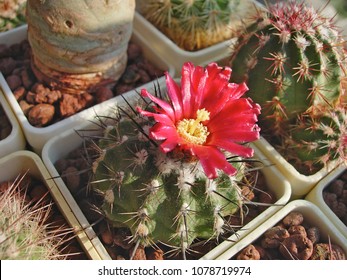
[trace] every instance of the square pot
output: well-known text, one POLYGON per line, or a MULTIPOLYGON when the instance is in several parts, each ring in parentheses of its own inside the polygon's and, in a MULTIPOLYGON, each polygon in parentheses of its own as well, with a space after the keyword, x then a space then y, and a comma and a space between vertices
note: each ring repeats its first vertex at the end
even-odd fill
POLYGON ((255 241, 264 234, 264 232, 277 224, 288 214, 293 211, 298 211, 302 213, 305 219, 310 225, 318 227, 320 231, 321 235, 321 239, 323 242, 327 242, 330 240, 332 244, 339 245, 344 251, 347 255, 347 240, 336 228, 329 219, 323 213, 317 206, 310 202, 305 200, 294 200, 289 203, 276 213, 269 219, 245 237, 241 242, 235 243, 232 247, 217 258, 219 260, 227 260, 235 256, 239 252, 247 246, 255 241))
POLYGON ((9 123, 10 126, 11 124, 11 131, 9 135, 5 138, 1 140, 0 141, 0 158, 6 155, 19 150, 24 150, 26 146, 26 141, 23 134, 22 130, 18 122, 7 101, 0 87, 0 107, 7 118, 9 123))
POLYGON ((314 174, 310 175, 306 175, 302 174, 291 164, 265 139, 262 137, 254 143, 264 154, 272 164, 274 164, 278 169, 290 183, 292 189, 291 194, 291 200, 295 199, 304 198, 305 195, 309 193, 312 188, 323 178, 329 174, 329 172, 336 168, 337 164, 336 162, 332 162, 328 163, 327 167, 320 170, 314 174))
POLYGON ((347 227, 332 210, 323 199, 323 192, 333 181, 337 179, 347 170, 345 165, 340 166, 331 172, 316 185, 308 194, 305 199, 312 202, 319 207, 319 208, 345 237, 347 240, 347 227))
MULTIPOLYGON (((140 11, 136 11, 134 19, 134 27, 139 30, 141 30, 141 36, 151 44, 158 54, 170 64, 174 66, 175 72, 176 74, 180 74, 182 66, 185 62, 191 62, 196 65, 206 65, 210 62, 220 61, 230 56, 233 44, 238 38, 233 38, 216 44, 197 51, 190 51, 184 50, 176 45, 176 44, 143 16, 141 15, 140 11)), ((240 5, 244 5, 245 14, 242 19, 243 20, 250 16, 248 13, 251 9, 254 9, 254 5, 262 8, 265 6, 254 0, 242 0, 240 5)), ((142 1, 138 1, 137 6, 140 6, 142 1)))
MULTIPOLYGON (((224 241, 211 251, 201 258, 203 259, 213 259, 229 248, 233 244, 232 239, 234 242, 240 240, 255 228, 274 214, 283 206, 287 203, 291 195, 291 191, 289 183, 275 167, 267 164, 267 160, 258 149, 254 146, 256 157, 263 162, 265 166, 262 170, 267 182, 269 190, 276 197, 274 205, 269 207, 241 229, 237 233, 230 237, 228 241, 224 241)), ((42 152, 42 159, 54 180, 65 198, 73 204, 76 203, 71 193, 56 169, 55 164, 58 160, 63 158, 82 145, 83 141, 81 134, 86 135, 92 135, 96 133, 94 129, 99 128, 96 124, 91 122, 77 127, 73 130, 69 130, 50 139, 45 145, 42 152)), ((99 253, 103 259, 110 259, 110 256, 99 239, 95 237, 93 240, 95 247, 99 249, 99 253)), ((76 215, 81 218, 81 223, 86 228, 88 227, 91 236, 96 236, 91 226, 87 225, 87 220, 80 209, 74 208, 76 215)), ((129 100, 135 97, 134 93, 128 93, 124 96, 129 100)), ((118 103, 114 106, 123 104, 123 99, 119 98, 118 103)))
POLYGON ((23 151, 25 150, 12 153, 4 157, 0 158, 0 180, 1 182, 13 180, 15 178, 20 174, 23 175, 26 171, 31 176, 41 181, 46 186, 59 209, 61 213, 65 218, 70 227, 73 229, 74 233, 82 248, 90 259, 100 259, 99 253, 93 245, 84 230, 83 226, 75 215, 74 209, 76 205, 67 203, 65 198, 57 187, 43 163, 40 157, 36 154, 30 151, 23 151))
MULTIPOLYGON (((102 113, 108 110, 109 106, 115 101, 111 99, 79 112, 74 115, 46 127, 41 128, 32 126, 23 112, 2 74, 0 72, 0 86, 4 92, 5 96, 20 124, 28 143, 36 153, 40 154, 45 143, 52 137, 66 130, 84 122, 84 121, 93 117, 95 113, 102 113)), ((141 30, 134 29, 133 32, 132 41, 138 43, 142 48, 145 57, 160 69, 164 69, 168 71, 174 77, 174 70, 172 66, 163 61, 160 57, 152 48, 150 44, 143 41, 141 35, 141 30)), ((0 35, 0 40, 8 45, 18 43, 27 38, 27 25, 23 26, 0 35)), ((150 89, 156 81, 152 81, 140 87, 150 89)), ((159 80, 164 78, 162 76, 159 80)))

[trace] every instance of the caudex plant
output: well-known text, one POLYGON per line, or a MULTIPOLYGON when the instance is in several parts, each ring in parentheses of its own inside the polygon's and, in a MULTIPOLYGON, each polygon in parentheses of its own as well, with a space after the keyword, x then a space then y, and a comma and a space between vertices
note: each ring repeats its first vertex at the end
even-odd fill
POLYGON ((86 92, 94 92, 98 87, 115 84, 125 69, 127 60, 127 50, 128 42, 132 33, 132 24, 135 7, 135 0, 84 1, 48 0, 44 1, 38 0, 28 0, 26 16, 28 25, 28 38, 32 51, 32 68, 37 78, 54 88, 76 94, 86 92))
POLYGON ((98 155, 92 166, 94 176, 90 187, 103 197, 101 209, 108 221, 115 227, 127 227, 132 232, 127 241, 135 246, 134 253, 138 246, 155 246, 159 244, 167 245, 184 259, 194 240, 200 238, 205 240, 216 239, 224 233, 233 232, 234 228, 228 218, 242 208, 245 202, 241 193, 240 183, 247 173, 245 161, 253 156, 254 149, 244 144, 259 138, 259 129, 256 123, 261 108, 250 99, 241 97, 247 89, 246 84, 228 83, 232 69, 219 67, 216 63, 211 63, 205 68, 187 62, 182 69, 182 78, 179 86, 166 72, 166 82, 167 96, 161 89, 153 95, 143 88, 137 105, 127 100, 128 105, 119 108, 118 116, 109 124, 103 126, 104 132, 103 136, 97 136, 95 143, 98 155))
POLYGON ((346 159, 346 114, 345 101, 346 57, 345 42, 338 28, 334 24, 333 19, 325 17, 319 12, 303 2, 291 1, 268 5, 266 11, 260 10, 253 22, 245 28, 236 44, 232 55, 230 64, 234 71, 233 80, 238 82, 246 81, 250 87, 247 95, 264 108, 259 119, 259 124, 262 129, 262 135, 300 172, 307 175, 315 173, 329 162, 334 161, 341 162, 346 159))
POLYGON ((29 191, 30 175, 26 173, 19 176, 14 181, 2 182, 0 184, 0 260, 37 260, 60 259, 65 259, 70 255, 63 252, 67 245, 71 240, 71 235, 72 231, 69 227, 56 224, 51 219, 53 203, 45 203, 50 200, 45 195, 37 200, 29 196, 29 191))
POLYGON ((211 0, 207 1, 197 0, 164 0, 152 0, 148 1, 138 1, 138 6, 141 14, 178 45, 179 47, 188 51, 196 51, 231 38, 235 25, 240 23, 240 18, 243 13, 251 7, 249 1, 231 0, 211 0))

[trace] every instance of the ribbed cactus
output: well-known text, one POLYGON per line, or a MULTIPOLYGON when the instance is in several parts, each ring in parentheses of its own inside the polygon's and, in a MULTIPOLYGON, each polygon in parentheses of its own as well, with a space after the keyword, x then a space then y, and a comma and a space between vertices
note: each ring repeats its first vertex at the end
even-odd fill
POLYGON ((28 0, 27 9, 28 39, 32 49, 32 67, 36 76, 50 86, 73 93, 94 92, 100 85, 114 84, 124 72, 127 61, 127 46, 132 33, 132 25, 135 8, 135 0, 116 0, 102 1, 80 0, 71 1, 61 0, 28 0))
MULTIPOLYGON (((238 174, 234 177, 223 175, 214 180, 208 179, 197 162, 182 154, 166 155, 139 131, 138 127, 133 122, 124 120, 110 130, 106 130, 105 140, 100 141, 99 148, 104 151, 94 165, 95 177, 97 184, 97 190, 105 196, 103 209, 108 219, 118 226, 125 225, 131 229, 133 235, 132 241, 139 241, 141 245, 148 246, 157 241, 178 248, 187 249, 196 238, 207 239, 217 237, 224 232, 227 223, 224 217, 234 214, 242 204, 241 193, 238 183, 244 175, 242 164, 234 164, 238 169, 238 174)), ((145 122, 141 124, 142 129, 150 124, 145 122)))
MULTIPOLYGON (((139 107, 135 110, 122 109, 115 123, 105 128, 104 135, 98 143, 99 158, 93 162, 94 180, 91 187, 104 197, 102 209, 108 219, 116 226, 130 228, 132 235, 129 241, 139 245, 148 246, 158 243, 166 244, 185 253, 196 238, 211 239, 231 230, 227 220, 241 208, 243 201, 239 185, 245 175, 245 164, 242 158, 252 156, 253 150, 240 144, 232 143, 237 138, 238 143, 256 140, 260 134, 255 124, 260 108, 248 99, 239 98, 247 88, 243 85, 227 84, 231 69, 223 69, 214 64, 209 65, 206 70, 188 63, 183 67, 182 90, 186 95, 182 96, 180 87, 167 74, 167 86, 170 98, 170 103, 153 96, 143 89, 142 96, 147 97, 159 106, 152 111, 145 111, 139 107), (216 94, 220 95, 219 99, 208 99, 216 94), (171 113, 170 105, 175 109, 175 117, 171 113), (225 151, 218 150, 221 145, 225 151), (227 123, 220 122, 223 118, 227 123)), ((149 104, 140 106, 147 109, 149 104)))
POLYGON ((209 46, 231 38, 236 24, 240 24, 240 15, 250 8, 249 1, 231 0, 210 0, 206 1, 202 0, 151 0, 149 1, 138 1, 138 7, 141 13, 160 30, 176 43, 180 48, 190 51, 194 51, 205 48, 209 46))
POLYGON ((25 23, 25 12, 26 0, 4 0, 0 1, 0 32, 6 31, 14 28, 25 23))
POLYGON ((297 163, 301 162, 304 166, 302 172, 309 173, 317 171, 328 161, 345 154, 346 141, 334 141, 345 137, 345 128, 338 129, 332 128, 333 134, 326 128, 331 125, 336 127, 335 120, 335 114, 342 120, 346 117, 345 110, 339 108, 342 104, 344 92, 343 83, 346 77, 346 52, 344 46, 344 41, 332 19, 324 17, 312 8, 303 3, 290 2, 278 3, 268 7, 267 12, 259 11, 258 16, 253 23, 246 28, 235 47, 231 61, 234 82, 247 81, 250 88, 248 95, 263 107, 263 113, 260 117, 260 122, 264 138, 270 138, 272 143, 297 163), (318 127, 325 128, 320 132, 316 131, 318 127), (317 142, 313 146, 312 141, 317 142), (323 147, 318 143, 324 143, 323 147))

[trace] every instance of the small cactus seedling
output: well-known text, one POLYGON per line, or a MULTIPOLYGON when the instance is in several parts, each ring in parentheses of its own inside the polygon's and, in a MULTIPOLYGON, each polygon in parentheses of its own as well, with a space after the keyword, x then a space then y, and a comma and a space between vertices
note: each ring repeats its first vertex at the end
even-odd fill
POLYGON ((260 108, 248 98, 240 98, 247 89, 245 84, 234 84, 228 82, 231 72, 230 68, 222 68, 212 63, 205 68, 195 67, 190 63, 186 63, 182 70, 181 87, 166 73, 166 82, 169 100, 166 101, 152 95, 146 90, 142 90, 142 99, 146 103, 131 110, 121 109, 116 124, 106 126, 104 136, 98 143, 99 157, 93 163, 94 178, 91 187, 102 195, 104 200, 102 209, 109 221, 118 227, 129 227, 132 234, 128 241, 140 246, 152 246, 158 243, 166 244, 182 252, 183 258, 194 240, 201 238, 207 240, 220 236, 223 232, 231 230, 227 220, 242 207, 243 201, 239 185, 246 173, 244 158, 253 156, 253 149, 242 144, 259 138, 259 130, 256 123, 260 108), (149 110, 151 102, 157 104, 149 110))
POLYGON ((259 11, 258 15, 252 24, 247 27, 235 46, 231 61, 231 65, 234 71, 233 77, 236 82, 247 81, 250 89, 247 95, 263 107, 263 113, 260 117, 260 124, 264 136, 279 149, 282 154, 289 155, 294 162, 303 164, 295 167, 302 173, 311 174, 319 170, 329 161, 339 158, 345 159, 346 137, 344 126, 346 115, 343 106, 345 90, 342 83, 346 78, 346 52, 344 46, 345 42, 331 19, 325 17, 308 5, 294 1, 269 5, 266 11, 259 11))
POLYGON ((25 12, 26 0, 3 0, 1 1, 0 2, 0 32, 7 31, 25 23, 25 12))
POLYGON ((29 174, 18 177, 14 182, 1 182, 0 187, 0 260, 37 260, 60 259, 64 259, 68 256, 62 252, 72 237, 68 237, 72 230, 67 227, 54 225, 54 221, 50 222, 52 211, 52 205, 47 198, 47 196, 43 196, 38 200, 29 199, 28 190, 28 180, 29 174))
POLYGON ((248 3, 251 8, 249 1, 231 0, 178 0, 151 0, 144 3, 139 3, 139 8, 144 17, 152 23, 172 40, 181 48, 188 51, 196 51, 231 38, 233 34, 233 29, 235 25, 240 23, 239 16, 247 10, 249 11, 248 3))

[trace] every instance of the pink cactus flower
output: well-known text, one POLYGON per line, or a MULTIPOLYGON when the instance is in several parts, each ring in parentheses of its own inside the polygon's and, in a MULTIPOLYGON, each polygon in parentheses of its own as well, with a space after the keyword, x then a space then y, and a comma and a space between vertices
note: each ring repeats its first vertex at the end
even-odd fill
POLYGON ((137 109, 143 116, 153 117, 156 122, 149 132, 149 136, 154 140, 161 141, 160 148, 165 154, 179 148, 199 160, 207 177, 211 179, 218 177, 218 169, 232 176, 238 172, 227 159, 227 152, 234 156, 253 157, 253 149, 242 144, 259 139, 260 130, 256 123, 257 117, 260 113, 260 106, 248 98, 240 98, 248 89, 245 83, 237 84, 229 82, 232 70, 228 67, 221 68, 215 63, 211 63, 206 67, 195 66, 189 62, 183 65, 182 72, 181 85, 177 84, 168 73, 165 74, 169 103, 150 94, 146 89, 142 89, 141 93, 143 97, 147 97, 156 104, 153 112, 137 109))

